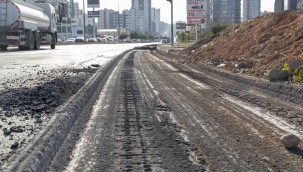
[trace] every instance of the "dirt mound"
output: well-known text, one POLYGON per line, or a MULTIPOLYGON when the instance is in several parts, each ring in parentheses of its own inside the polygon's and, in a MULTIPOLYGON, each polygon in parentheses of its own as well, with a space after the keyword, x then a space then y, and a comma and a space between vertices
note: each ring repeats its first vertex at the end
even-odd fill
POLYGON ((273 13, 265 16, 261 16, 243 23, 230 26, 218 36, 213 38, 210 42, 208 37, 206 43, 197 48, 193 52, 193 47, 190 47, 181 52, 182 55, 186 55, 190 61, 201 61, 206 62, 214 58, 225 64, 225 68, 234 72, 244 72, 249 75, 262 76, 267 70, 277 68, 283 68, 284 63, 289 63, 295 60, 303 60, 303 14, 295 11, 286 11, 279 13, 273 13), (238 65, 241 63, 247 63, 252 64, 252 68, 242 69, 238 65))

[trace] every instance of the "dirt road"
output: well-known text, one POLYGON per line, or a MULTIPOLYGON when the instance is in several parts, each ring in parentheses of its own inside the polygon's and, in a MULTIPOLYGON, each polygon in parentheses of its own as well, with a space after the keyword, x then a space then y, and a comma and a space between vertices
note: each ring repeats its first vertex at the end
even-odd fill
POLYGON ((296 149, 285 149, 278 139, 286 133, 293 133, 302 138, 303 134, 302 121, 302 114, 303 110, 300 105, 294 104, 275 96, 267 91, 255 88, 249 85, 245 85, 214 74, 198 65, 186 65, 178 63, 172 58, 168 58, 154 52, 142 51, 133 51, 124 56, 112 71, 102 88, 98 89, 95 94, 82 113, 47 170, 86 171, 301 171, 303 166, 303 155, 302 144, 296 149))

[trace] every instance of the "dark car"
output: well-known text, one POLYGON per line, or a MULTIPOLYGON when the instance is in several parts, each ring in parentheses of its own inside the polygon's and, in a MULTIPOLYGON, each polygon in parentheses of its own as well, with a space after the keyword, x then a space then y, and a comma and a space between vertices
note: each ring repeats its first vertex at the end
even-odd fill
POLYGON ((84 42, 84 37, 77 37, 75 40, 75 42, 84 42))

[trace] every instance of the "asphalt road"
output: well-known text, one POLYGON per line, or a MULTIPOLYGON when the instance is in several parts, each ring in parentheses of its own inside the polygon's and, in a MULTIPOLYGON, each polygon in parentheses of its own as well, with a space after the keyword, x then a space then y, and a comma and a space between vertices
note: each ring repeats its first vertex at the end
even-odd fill
POLYGON ((279 139, 282 135, 290 133, 303 137, 302 117, 303 110, 301 105, 294 104, 274 96, 266 91, 242 84, 214 74, 198 65, 192 64, 187 65, 179 63, 173 58, 168 58, 151 51, 133 51, 124 56, 110 72, 102 88, 97 89, 94 95, 87 104, 83 111, 48 168, 49 171, 182 171, 296 171, 302 171, 303 165, 303 157, 302 142, 297 149, 285 149, 279 139))
POLYGON ((73 45, 60 45, 56 46, 56 49, 52 50, 47 46, 42 46, 40 51, 18 51, 18 48, 11 47, 8 51, 0 51, 0 90, 7 89, 25 87, 32 87, 60 76, 64 73, 64 70, 75 68, 79 68, 88 67, 92 64, 97 64, 102 65, 108 62, 113 57, 127 50, 135 47, 145 45, 143 44, 78 44, 73 45))

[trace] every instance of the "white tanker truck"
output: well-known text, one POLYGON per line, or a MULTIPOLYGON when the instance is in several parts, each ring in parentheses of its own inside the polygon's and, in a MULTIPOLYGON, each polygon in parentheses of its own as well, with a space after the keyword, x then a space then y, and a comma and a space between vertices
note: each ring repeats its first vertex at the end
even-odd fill
POLYGON ((42 43, 50 45, 51 49, 55 49, 55 46, 57 42, 57 34, 56 15, 55 8, 51 4, 43 2, 36 2, 32 3, 26 2, 19 0, 0 0, 0 47, 3 51, 7 50, 8 46, 18 46, 19 50, 39 50, 42 43))

